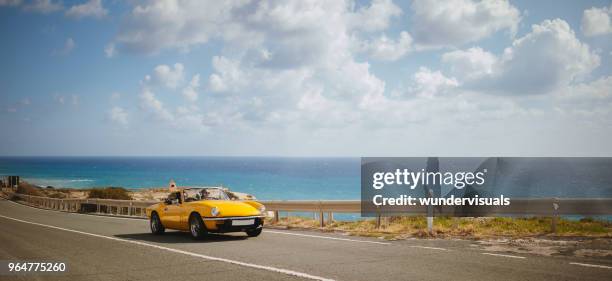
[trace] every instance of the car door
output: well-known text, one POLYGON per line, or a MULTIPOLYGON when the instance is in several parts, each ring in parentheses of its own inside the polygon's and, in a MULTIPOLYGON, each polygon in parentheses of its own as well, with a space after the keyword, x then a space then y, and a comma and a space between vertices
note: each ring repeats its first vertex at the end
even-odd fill
POLYGON ((175 192, 169 196, 169 200, 172 204, 164 204, 162 211, 162 223, 165 227, 175 229, 182 229, 180 222, 180 217, 182 206, 182 199, 179 192, 175 192))

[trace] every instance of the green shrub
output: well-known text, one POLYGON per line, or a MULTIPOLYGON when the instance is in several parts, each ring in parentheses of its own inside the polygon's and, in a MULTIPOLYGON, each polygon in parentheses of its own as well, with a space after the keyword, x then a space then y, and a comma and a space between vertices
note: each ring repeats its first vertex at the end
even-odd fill
POLYGON ((132 198, 127 190, 121 187, 109 187, 105 188, 94 188, 88 191, 88 198, 110 199, 127 200, 131 200, 132 198))

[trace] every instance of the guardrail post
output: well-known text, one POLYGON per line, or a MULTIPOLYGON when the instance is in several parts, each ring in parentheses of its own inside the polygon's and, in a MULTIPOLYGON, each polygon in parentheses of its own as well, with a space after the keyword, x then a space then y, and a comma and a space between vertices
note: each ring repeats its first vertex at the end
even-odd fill
POLYGON ((380 209, 377 205, 376 209, 377 208, 376 224, 376 228, 379 229, 380 229, 381 225, 381 214, 380 209))
POLYGON ((327 216, 328 220, 327 219, 328 224, 329 224, 333 223, 333 212, 328 212, 327 214, 328 218, 327 216))
POLYGON ((128 208, 128 215, 131 216, 132 214, 132 207, 133 203, 131 201, 128 208))
POLYGON ((557 199, 558 198, 554 198, 552 203, 553 211, 553 215, 551 221, 551 231, 552 233, 556 233, 557 231, 557 227, 559 215, 558 216, 559 203, 557 199))
POLYGON ((319 215, 319 225, 320 227, 324 227, 325 226, 324 215, 322 208, 322 203, 319 199, 318 203, 319 215))
POLYGON ((323 212, 319 212, 319 223, 320 227, 324 227, 325 225, 324 217, 324 213, 323 212))

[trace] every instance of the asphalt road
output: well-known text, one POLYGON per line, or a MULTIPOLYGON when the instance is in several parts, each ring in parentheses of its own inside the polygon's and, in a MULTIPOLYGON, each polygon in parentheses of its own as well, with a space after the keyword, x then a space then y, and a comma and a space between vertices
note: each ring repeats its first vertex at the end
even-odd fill
POLYGON ((380 240, 314 232, 265 229, 262 235, 256 238, 247 238, 245 234, 218 235, 203 241, 193 241, 187 233, 169 231, 164 236, 153 236, 149 231, 147 221, 142 220, 73 214, 32 208, 0 199, 0 260, 17 261, 52 261, 67 262, 68 272, 61 274, 0 275, 0 280, 300 280, 322 280, 326 279, 345 280, 612 280, 612 261, 606 260, 507 254, 496 252, 485 252, 472 246, 470 241, 416 239, 390 242, 380 240))

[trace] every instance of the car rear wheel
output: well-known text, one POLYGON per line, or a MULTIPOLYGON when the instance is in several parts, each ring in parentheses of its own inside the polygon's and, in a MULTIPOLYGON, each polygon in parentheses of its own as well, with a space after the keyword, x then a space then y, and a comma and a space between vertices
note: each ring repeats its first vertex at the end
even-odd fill
POLYGON ((193 213, 190 217, 189 221, 190 231, 191 236, 195 239, 201 239, 205 237, 207 233, 205 225, 200 216, 200 215, 193 213))
POLYGON ((165 232, 165 228, 162 224, 160 219, 157 213, 153 213, 151 216, 150 223, 151 232, 156 235, 159 235, 164 233, 165 232))
POLYGON ((262 232, 263 228, 255 228, 257 229, 247 230, 246 233, 249 237, 255 237, 259 236, 262 232))

